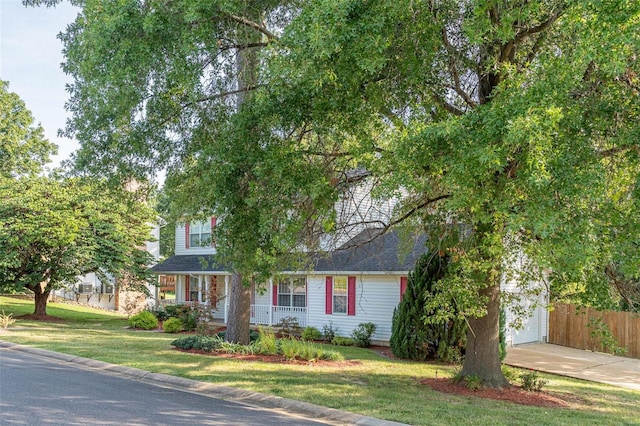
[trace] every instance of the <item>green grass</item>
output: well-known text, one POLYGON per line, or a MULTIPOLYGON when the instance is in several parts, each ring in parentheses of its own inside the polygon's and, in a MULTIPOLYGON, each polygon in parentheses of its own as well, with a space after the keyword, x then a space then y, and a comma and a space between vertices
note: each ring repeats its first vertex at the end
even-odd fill
MULTIPOLYGON (((0 339, 8 341, 152 371, 276 395, 384 419, 419 425, 487 425, 552 425, 593 424, 604 425, 639 424, 637 406, 640 401, 640 392, 589 382, 542 374, 548 381, 544 391, 571 394, 575 402, 571 408, 557 409, 529 407, 510 403, 437 393, 419 383, 422 378, 451 376, 453 368, 449 366, 386 359, 367 349, 351 347, 327 347, 342 353, 346 359, 361 361, 358 365, 337 367, 249 362, 180 352, 173 349, 169 343, 177 336, 170 334, 128 330, 126 317, 73 305, 51 303, 47 314, 64 318, 64 323, 41 323, 19 319, 0 339)), ((17 316, 33 312, 32 301, 0 296, 0 308, 17 316)))

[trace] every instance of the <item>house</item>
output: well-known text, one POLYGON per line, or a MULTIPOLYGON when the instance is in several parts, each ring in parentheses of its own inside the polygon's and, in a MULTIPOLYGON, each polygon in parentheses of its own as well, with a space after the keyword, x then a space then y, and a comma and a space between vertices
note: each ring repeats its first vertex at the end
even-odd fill
MULTIPOLYGON (((393 313, 406 288, 408 275, 425 249, 426 236, 415 237, 406 242, 397 232, 381 233, 378 229, 359 229, 358 234, 327 254, 314 254, 308 271, 283 271, 265 283, 254 285, 251 290, 251 323, 257 325, 276 325, 284 319, 295 318, 301 327, 312 326, 322 331, 324 327, 331 325, 338 335, 348 336, 362 322, 374 322, 377 327, 373 339, 374 343, 387 344, 390 338, 393 313)), ((215 247, 209 243, 212 229, 216 225, 215 218, 202 222, 187 223, 176 228, 176 254, 151 268, 163 283, 174 283, 176 299, 165 303, 201 303, 214 308, 213 319, 226 323, 227 319, 231 271, 224 265, 216 262, 215 247)), ((546 309, 538 307, 521 331, 511 328, 507 331, 507 343, 514 344, 546 340, 546 309)), ((504 290, 513 293, 517 288, 516 284, 505 281, 504 290)), ((508 319, 516 319, 516 311, 507 310, 508 319)))
MULTIPOLYGON (((115 278, 110 277, 105 281, 101 281, 97 274, 90 273, 86 275, 77 277, 76 282, 65 287, 52 292, 52 299, 59 298, 67 300, 72 300, 98 308, 124 312, 128 314, 142 310, 148 305, 147 297, 142 292, 127 291, 117 285, 115 278)), ((156 263, 159 258, 159 226, 155 225, 151 231, 151 239, 146 244, 145 248, 152 256, 156 263)), ((154 294, 156 290, 155 286, 147 285, 147 289, 150 294, 154 294)))

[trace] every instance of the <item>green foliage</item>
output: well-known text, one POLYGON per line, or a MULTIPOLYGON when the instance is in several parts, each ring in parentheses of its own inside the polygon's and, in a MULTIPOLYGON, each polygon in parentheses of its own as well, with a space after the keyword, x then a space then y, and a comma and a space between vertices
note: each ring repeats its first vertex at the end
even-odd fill
POLYGON ((300 335, 300 328, 297 317, 288 316, 282 318, 279 323, 274 326, 278 328, 280 334, 284 336, 295 336, 300 335))
POLYGON ((13 325, 16 321, 15 317, 14 319, 12 313, 5 314, 4 308, 1 312, 0 317, 0 325, 3 329, 7 329, 9 326, 13 325))
POLYGON ((335 329, 334 327, 331 321, 327 324, 323 325, 323 332, 324 340, 328 342, 332 342, 334 339, 336 335, 337 330, 337 326, 335 329))
POLYGON ((293 338, 280 339, 280 346, 281 354, 285 356, 288 359, 299 359, 308 361, 321 360, 330 360, 337 361, 344 360, 344 357, 338 352, 325 350, 319 345, 293 338))
POLYGON ((302 340, 311 341, 320 340, 323 336, 323 335, 318 329, 314 327, 308 326, 303 331, 301 335, 302 340))
POLYGON ((2 167, 0 171, 0 177, 7 178, 14 178, 20 176, 35 176, 49 160, 51 155, 57 153, 57 147, 45 139, 43 128, 39 125, 34 127, 34 119, 31 113, 17 94, 8 91, 9 82, 0 80, 0 163, 2 167))
POLYGON ((165 308, 159 305, 154 305, 150 310, 150 311, 158 320, 159 321, 164 321, 171 317, 170 316, 166 310, 165 309, 165 308))
MULTIPOLYGON (((603 348, 610 351, 616 355, 623 355, 627 352, 627 348, 622 347, 618 344, 618 340, 608 326, 603 320, 603 318, 589 318, 587 326, 589 329, 589 336, 593 339, 597 339, 597 340, 603 348)), ((600 348, 594 348, 595 351, 600 348)))
POLYGON ((409 274, 405 295, 394 311, 390 344, 391 349, 395 356, 402 358, 418 360, 435 359, 445 362, 455 362, 460 361, 466 338, 466 323, 461 319, 454 300, 450 300, 437 310, 427 308, 427 302, 442 290, 437 284, 447 273, 448 258, 439 256, 432 252, 424 255, 419 259, 414 270, 409 274), (448 308, 451 312, 442 312, 448 308))
POLYGON ((277 340, 274 331, 270 328, 261 326, 259 329, 259 336, 256 342, 256 347, 258 352, 262 354, 275 354, 279 353, 278 341, 277 340))
MULTIPOLYGON (((366 169, 375 194, 402 195, 389 221, 430 232, 432 245, 450 254, 457 272, 444 278, 441 291, 429 304, 434 309, 453 300, 462 314, 475 319, 479 343, 497 340, 500 306, 487 295, 515 265, 504 260, 520 252, 533 262, 521 276, 523 283, 549 269, 552 294, 584 304, 611 304, 610 280, 602 272, 613 264, 627 277, 639 277, 640 206, 637 176, 640 172, 637 148, 640 99, 637 95, 640 60, 640 2, 509 2, 448 0, 419 4, 409 0, 360 2, 321 0, 310 2, 263 2, 258 8, 236 0, 221 2, 169 2, 160 9, 127 2, 85 2, 80 18, 62 35, 66 57, 64 68, 72 77, 68 136, 77 138, 82 147, 74 159, 81 170, 123 178, 151 176, 159 169, 168 169, 166 184, 176 214, 197 215, 204 210, 225 213, 215 235, 220 256, 244 272, 265 274, 277 268, 283 255, 303 245, 315 247, 318 235, 345 225, 336 222, 335 202, 351 184, 349 170, 366 169), (247 44, 270 47, 259 59, 255 49, 236 49, 247 44), (237 68, 236 57, 246 66, 237 68)), ((492 348, 481 361, 473 351, 464 360, 487 370, 489 378, 499 374, 499 348, 492 348)))
POLYGON ((164 332, 169 333, 175 333, 179 332, 183 330, 183 322, 178 318, 173 317, 168 319, 163 322, 163 328, 164 332))
POLYGON ((129 318, 129 323, 130 327, 139 329, 148 330, 158 328, 158 321, 156 317, 152 313, 148 311, 143 311, 129 318))
POLYGON ((354 346, 356 342, 353 338, 338 336, 334 336, 334 337, 331 341, 332 344, 338 346, 354 346))
POLYGON ((220 349, 225 342, 218 337, 214 337, 194 335, 188 336, 173 340, 170 344, 178 349, 187 350, 194 349, 208 352, 212 352, 220 349))
POLYGON ((375 334, 376 326, 374 323, 368 322, 366 323, 361 323, 352 331, 351 336, 353 340, 355 345, 361 347, 370 347, 371 343, 372 336, 375 334))
POLYGON ((475 390, 480 390, 483 386, 483 382, 480 376, 476 374, 472 374, 472 375, 465 376, 464 380, 465 382, 465 386, 470 390, 477 391, 475 390))
POLYGON ((535 371, 531 371, 527 373, 523 373, 520 377, 520 381, 523 389, 527 391, 536 392, 540 392, 544 386, 548 383, 548 381, 538 376, 538 373, 535 371))
MULTIPOLYGON (((77 281, 77 277, 93 272, 105 283, 115 277, 121 289, 146 292, 146 283, 153 278, 148 267, 152 256, 142 248, 150 237, 150 223, 153 217, 152 211, 140 201, 138 194, 105 186, 104 182, 77 178, 58 180, 53 178, 35 177, 33 178, 7 179, 0 178, 0 245, 0 288, 18 291, 29 290, 35 294, 37 309, 46 308, 46 296, 53 290, 77 281), (41 286, 41 282, 46 282, 46 288, 41 286), (45 304, 37 303, 44 298, 45 304)), ((46 311, 35 314, 44 315, 46 311)))

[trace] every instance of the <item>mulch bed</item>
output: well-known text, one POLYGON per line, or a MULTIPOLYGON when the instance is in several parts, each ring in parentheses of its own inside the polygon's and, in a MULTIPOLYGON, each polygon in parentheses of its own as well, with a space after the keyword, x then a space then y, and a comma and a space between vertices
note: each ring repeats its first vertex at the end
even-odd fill
POLYGON ((567 395, 563 395, 546 392, 538 392, 526 391, 517 386, 511 386, 500 389, 483 388, 476 390, 468 389, 463 383, 459 384, 454 383, 450 378, 430 378, 418 380, 420 384, 428 386, 435 391, 462 396, 476 397, 495 400, 506 401, 523 405, 553 408, 566 408, 571 407, 574 402, 577 402, 574 397, 567 395))

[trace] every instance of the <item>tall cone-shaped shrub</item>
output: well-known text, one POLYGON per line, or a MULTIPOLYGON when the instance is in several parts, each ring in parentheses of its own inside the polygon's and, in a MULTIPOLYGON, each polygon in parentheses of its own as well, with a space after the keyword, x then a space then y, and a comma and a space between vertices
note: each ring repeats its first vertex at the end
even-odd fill
MULTIPOLYGON (((418 360, 435 359, 449 362, 460 358, 463 352, 466 338, 466 325, 464 320, 445 321, 433 323, 424 319, 434 313, 426 311, 426 302, 436 290, 435 283, 446 274, 449 261, 448 256, 441 256, 431 252, 421 256, 416 265, 414 270, 409 274, 406 291, 400 303, 394 311, 390 346, 393 354, 400 358, 418 360)), ((456 306, 453 300, 450 306, 456 306)))

